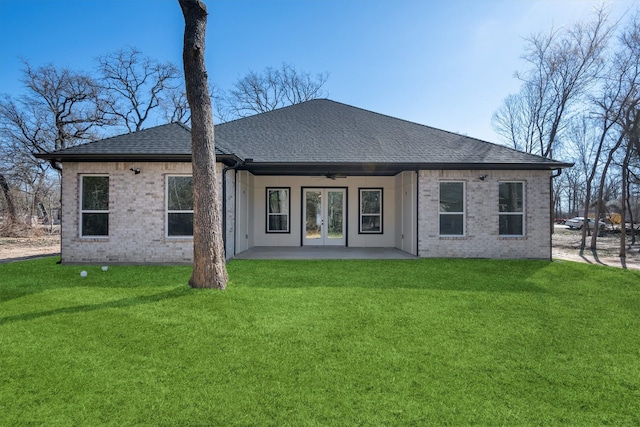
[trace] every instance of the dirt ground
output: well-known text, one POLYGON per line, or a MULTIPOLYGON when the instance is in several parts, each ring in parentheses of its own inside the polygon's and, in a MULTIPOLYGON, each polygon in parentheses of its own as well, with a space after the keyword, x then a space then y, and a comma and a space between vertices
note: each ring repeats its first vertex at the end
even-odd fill
MULTIPOLYGON (((636 236, 637 242, 635 245, 629 245, 630 236, 627 236, 627 255, 624 260, 619 257, 620 239, 620 235, 606 232, 597 238, 597 245, 598 249, 593 254, 591 250, 587 249, 580 255, 581 231, 577 230, 571 230, 564 226, 556 225, 553 237, 553 259, 567 260, 640 270, 640 236, 636 236)), ((589 246, 591 237, 587 236, 587 247, 589 246)))
MULTIPOLYGON (((553 238, 553 259, 566 260, 605 265, 616 267, 623 267, 640 270, 640 242, 632 246, 628 246, 627 257, 623 262, 619 256, 619 234, 604 235, 598 238, 598 251, 594 254, 589 250, 585 250, 582 256, 579 252, 580 240, 581 236, 580 231, 568 229, 564 226, 556 226, 553 238)), ((18 260, 28 259, 33 257, 55 255, 60 254, 60 237, 59 233, 50 234, 46 232, 39 236, 24 238, 6 238, 0 237, 0 263, 18 260)))
POLYGON ((0 262, 26 259, 41 256, 55 255, 60 253, 60 233, 54 234, 44 234, 40 236, 17 238, 0 237, 0 262))

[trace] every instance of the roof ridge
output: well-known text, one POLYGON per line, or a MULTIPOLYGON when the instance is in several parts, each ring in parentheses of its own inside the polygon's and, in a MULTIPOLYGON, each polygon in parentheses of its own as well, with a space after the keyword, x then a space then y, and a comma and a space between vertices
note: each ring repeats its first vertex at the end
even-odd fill
MULTIPOLYGON (((225 152, 225 154, 236 154, 226 146, 215 141, 215 126, 217 125, 214 125, 214 143, 215 147, 221 151, 225 152)), ((179 125, 185 130, 191 133, 191 128, 185 124, 181 122, 177 121, 179 122, 172 122, 167 124, 171 124, 174 123, 179 125)), ((160 125, 161 126, 156 126, 158 127, 162 126, 160 125)))
MULTIPOLYGON (((179 121, 175 121, 177 122, 170 122, 166 124, 174 124, 174 123, 179 125, 186 130, 190 132, 191 132, 191 128, 184 123, 179 121)), ((156 127, 162 126, 164 125, 159 125, 156 127)))
POLYGON ((304 104, 319 100, 325 100, 330 101, 329 99, 323 98, 315 98, 313 99, 284 106, 271 110, 262 112, 258 112, 247 116, 239 117, 213 126, 220 126, 229 124, 237 122, 246 119, 253 118, 253 117, 269 115, 284 110, 304 104))

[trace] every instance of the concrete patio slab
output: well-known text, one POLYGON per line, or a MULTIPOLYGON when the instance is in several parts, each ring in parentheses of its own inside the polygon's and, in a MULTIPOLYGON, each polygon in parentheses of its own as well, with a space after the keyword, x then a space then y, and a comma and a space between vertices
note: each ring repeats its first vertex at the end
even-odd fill
POLYGON ((336 246, 332 247, 330 246, 312 247, 308 246, 298 247, 270 247, 254 247, 235 256, 234 259, 341 259, 417 259, 417 257, 408 253, 395 248, 360 248, 336 246))

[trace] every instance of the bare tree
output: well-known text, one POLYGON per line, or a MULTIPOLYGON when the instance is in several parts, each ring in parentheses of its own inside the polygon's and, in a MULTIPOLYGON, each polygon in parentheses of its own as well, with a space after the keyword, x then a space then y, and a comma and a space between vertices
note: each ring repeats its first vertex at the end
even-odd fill
POLYGON ((97 128, 109 123, 102 111, 104 101, 94 81, 90 76, 67 69, 59 69, 51 65, 33 68, 26 62, 22 80, 27 90, 26 95, 14 100, 10 96, 0 101, 0 132, 3 139, 23 146, 27 152, 45 153, 69 147, 84 141, 95 139, 97 128))
POLYGON ((328 78, 328 73, 320 73, 313 76, 307 72, 298 72, 294 66, 285 63, 278 69, 267 67, 260 73, 251 71, 236 82, 226 98, 226 103, 231 115, 235 117, 246 117, 254 114, 266 112, 289 105, 296 104, 325 96, 323 87, 328 78))
POLYGON ((22 80, 26 89, 26 94, 16 99, 7 96, 0 100, 0 148, 4 159, 2 169, 6 184, 18 187, 24 186, 32 198, 29 209, 32 216, 36 211, 42 187, 51 166, 60 169, 56 163, 49 164, 34 157, 33 153, 46 153, 68 147, 97 138, 97 129, 108 122, 102 111, 102 98, 93 79, 88 75, 48 65, 35 68, 26 62, 22 80))
MULTIPOLYGON (((589 205, 592 193, 591 186, 597 171, 593 166, 599 164, 599 160, 603 147, 601 138, 606 138, 606 130, 599 136, 598 129, 599 122, 591 117, 583 116, 573 118, 568 126, 565 136, 566 146, 566 150, 571 150, 575 163, 574 167, 564 175, 574 182, 567 181, 575 195, 573 207, 573 211, 577 213, 578 205, 582 206, 589 205)), ((583 228, 583 232, 590 232, 588 223, 583 228)), ((608 123, 609 128, 614 124, 608 123)))
POLYGON ((640 152, 635 153, 637 164, 630 164, 628 171, 629 177, 627 181, 627 186, 626 191, 628 195, 627 198, 627 209, 629 213, 629 221, 632 231, 630 244, 632 245, 636 244, 636 226, 640 212, 640 152))
POLYGON ((190 119, 190 110, 185 91, 181 88, 176 89, 168 92, 162 104, 162 108, 164 119, 168 122, 178 122, 189 125, 190 119))
POLYGON ((566 196, 565 204, 563 206, 566 211, 563 211, 564 216, 577 216, 579 207, 584 199, 583 193, 584 189, 584 174, 581 170, 578 162, 574 167, 563 171, 557 187, 554 186, 554 192, 564 192, 566 196))
MULTIPOLYGON (((605 81, 602 98, 596 102, 601 112, 602 123, 607 125, 603 127, 602 140, 602 145, 610 129, 614 129, 616 133, 615 143, 608 150, 607 159, 603 167, 597 195, 596 212, 596 219, 600 218, 602 212, 604 183, 607 177, 607 173, 619 149, 627 144, 624 156, 621 187, 626 190, 628 176, 629 158, 635 145, 634 136, 638 134, 640 125, 640 87, 640 13, 636 13, 623 30, 619 38, 619 46, 610 61, 610 65, 605 76, 605 81)), ((591 249, 595 251, 597 244, 597 233, 593 233, 591 241, 591 249)), ((585 206, 585 219, 588 211, 588 206, 585 206)), ((584 247, 585 235, 583 231, 583 241, 582 246, 584 247)), ((599 164, 594 164, 593 170, 597 169, 599 164)), ((620 214, 624 214, 624 204, 620 214)), ((624 233, 621 239, 624 243, 625 238, 624 233)), ((624 229, 624 215, 622 226, 624 229)))
POLYGON ((129 132, 141 130, 146 120, 148 120, 152 111, 166 103, 165 97, 175 96, 173 91, 180 87, 180 70, 170 62, 160 62, 144 55, 138 50, 132 47, 128 47, 103 56, 98 58, 98 70, 101 76, 101 84, 108 95, 108 100, 104 110, 111 116, 117 118, 119 123, 127 128, 129 132))
POLYGON ((11 190, 4 174, 0 173, 0 187, 4 196, 7 208, 7 215, 8 217, 6 222, 9 224, 5 225, 9 227, 17 221, 17 215, 11 192, 11 190))
MULTIPOLYGON (((585 187, 583 203, 583 218, 588 218, 589 209, 591 204, 592 196, 592 186, 594 181, 601 166, 600 159, 603 152, 607 149, 606 145, 616 121, 617 116, 611 117, 613 103, 615 103, 615 97, 619 88, 611 87, 612 92, 605 91, 603 98, 599 103, 604 112, 598 119, 587 121, 586 117, 583 122, 585 126, 582 140, 575 142, 579 153, 581 166, 585 172, 585 179, 584 183, 585 187), (587 126, 593 126, 588 129, 587 126)), ((589 226, 589 222, 585 220, 581 240, 580 250, 583 251, 586 246, 586 237, 591 231, 589 226)), ((597 194, 598 207, 596 209, 596 218, 599 219, 603 187, 605 182, 603 178, 597 194)), ((605 177, 611 161, 612 157, 605 163, 601 178, 605 177)), ((596 229, 591 249, 595 249, 595 239, 598 233, 596 229)), ((610 150, 611 157, 617 148, 614 143, 614 149, 610 150)))
POLYGON ((621 227, 620 231, 621 233, 619 251, 619 257, 624 259, 626 256, 626 232, 627 212, 629 197, 629 190, 628 186, 629 180, 629 164, 632 151, 632 146, 631 141, 629 138, 622 165, 622 178, 623 188, 621 200, 621 208, 620 212, 621 218, 621 227))
POLYGON ((193 186, 194 198, 194 268, 189 283, 191 287, 225 289, 228 281, 222 235, 222 222, 216 174, 216 166, 213 113, 209 94, 207 73, 204 60, 207 11, 205 4, 199 0, 179 0, 185 22, 183 57, 187 98, 191 109, 193 186))
MULTIPOLYGON (((630 171, 631 159, 634 152, 640 141, 640 109, 639 107, 640 101, 637 96, 636 98, 628 111, 624 121, 624 133, 626 136, 626 147, 622 167, 621 218, 621 238, 619 254, 621 258, 626 258, 626 232, 627 212, 629 213, 632 233, 633 233, 633 216, 630 204, 631 194, 630 188, 632 172, 630 171)), ((635 233, 632 235, 635 241, 635 233)))
POLYGON ((532 87, 524 84, 520 92, 521 93, 508 95, 505 99, 502 105, 492 116, 492 125, 496 132, 501 135, 507 144, 518 150, 530 153, 535 153, 537 148, 536 139, 536 118, 538 107, 537 100, 533 93, 530 93, 532 87))
POLYGON ((569 29, 553 31, 547 34, 540 33, 526 39, 527 47, 523 57, 530 67, 525 71, 516 73, 516 77, 523 82, 521 92, 507 98, 504 105, 494 115, 493 122, 494 128, 514 147, 551 158, 559 143, 561 135, 576 106, 584 100, 584 96, 596 81, 604 65, 603 54, 614 27, 607 25, 607 15, 603 9, 598 9, 592 22, 586 23, 577 23, 569 29))
POLYGON ((226 92, 214 83, 212 83, 210 87, 210 97, 212 102, 212 106, 214 110, 214 116, 221 122, 226 122, 238 118, 237 116, 232 115, 230 108, 228 107, 228 103, 227 96, 226 92))
MULTIPOLYGON (((189 125, 191 116, 189 105, 184 87, 180 86, 179 88, 169 91, 161 107, 163 111, 164 117, 167 122, 178 122, 189 125)), ((214 113, 214 117, 218 118, 222 122, 228 121, 231 118, 228 110, 225 106, 225 93, 212 82, 210 92, 210 96, 214 113)))
POLYGON ((90 76, 65 69, 59 69, 51 65, 35 68, 26 63, 22 80, 27 90, 25 95, 17 99, 7 97, 0 101, 0 136, 4 147, 11 147, 13 157, 22 161, 28 159, 38 164, 43 163, 31 157, 31 153, 45 153, 69 147, 85 141, 95 139, 97 135, 95 130, 108 122, 101 111, 102 100, 94 82, 90 76))
POLYGON ((328 78, 328 73, 319 73, 314 76, 307 72, 299 72, 291 65, 286 63, 281 66, 280 73, 281 84, 283 87, 283 96, 286 104, 293 105, 324 96, 323 87, 328 78))

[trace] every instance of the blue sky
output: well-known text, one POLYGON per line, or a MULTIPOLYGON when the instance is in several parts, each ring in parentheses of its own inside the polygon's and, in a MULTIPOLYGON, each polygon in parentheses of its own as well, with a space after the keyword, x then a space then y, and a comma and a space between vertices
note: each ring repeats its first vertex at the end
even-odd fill
MULTIPOLYGON (((523 36, 584 20, 601 1, 583 0, 205 0, 209 11, 206 54, 210 82, 225 89, 250 70, 258 71, 287 62, 301 71, 330 73, 326 88, 330 99, 385 114, 494 142, 500 142, 491 127, 491 116, 507 95, 518 90, 519 84, 512 74, 522 68, 523 36)), ((184 22, 177 0, 0 0, 0 94, 20 95, 22 88, 20 81, 23 57, 36 66, 50 63, 78 70, 92 70, 96 57, 130 45, 157 59, 172 61, 181 67, 182 41, 184 22)), ((636 0, 611 0, 603 2, 610 7, 613 18, 618 18, 636 4, 636 0)))

